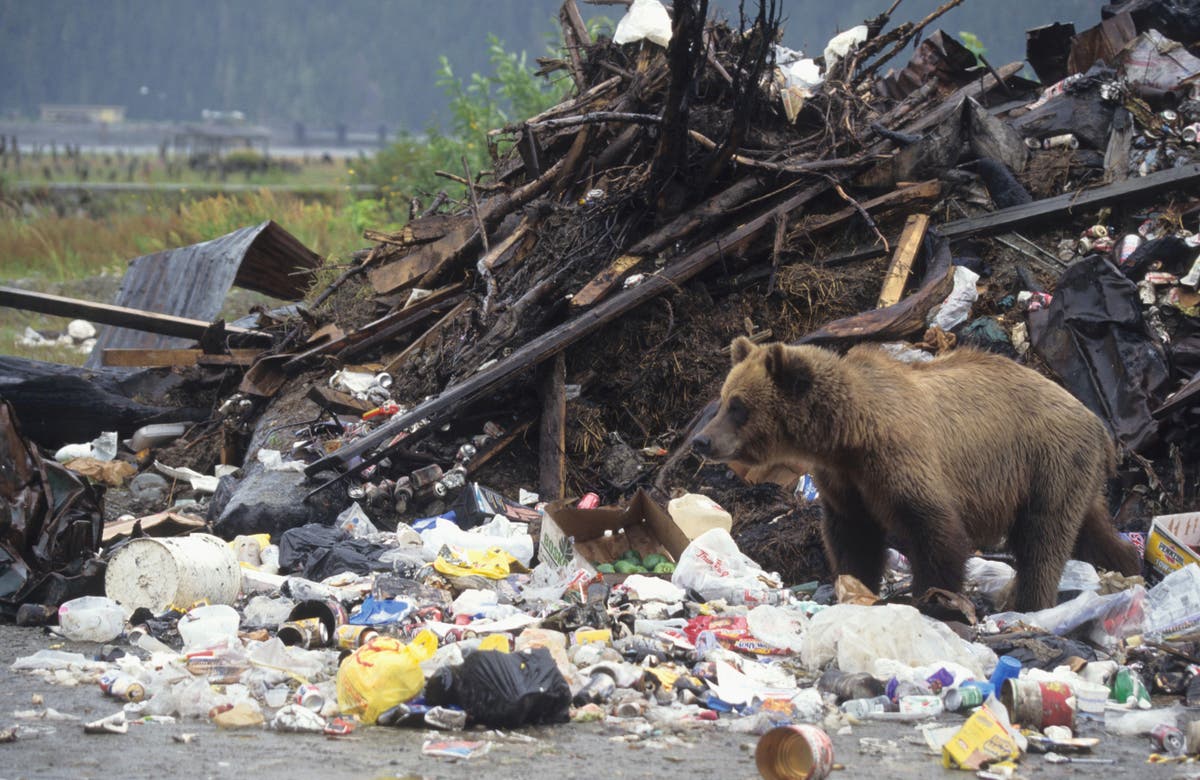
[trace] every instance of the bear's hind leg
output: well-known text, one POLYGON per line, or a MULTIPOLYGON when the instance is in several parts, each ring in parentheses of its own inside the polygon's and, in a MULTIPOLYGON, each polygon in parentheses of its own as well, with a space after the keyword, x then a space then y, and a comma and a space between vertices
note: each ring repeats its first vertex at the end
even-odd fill
MULTIPOLYGON (((1015 559, 1017 571, 1014 610, 1021 612, 1035 611, 1053 606, 1056 600, 1058 583, 1072 550, 1073 538, 1070 534, 1062 536, 1048 532, 1063 525, 1061 519, 1079 512, 1068 507, 1055 507, 1052 512, 1040 507, 1031 507, 1021 514, 1010 533, 1009 547, 1015 559)), ((1078 528, 1079 522, 1077 518, 1069 527, 1078 528)))
POLYGON ((822 534, 828 562, 836 575, 846 574, 855 577, 875 593, 879 593, 884 569, 886 548, 884 531, 871 520, 866 508, 857 496, 849 495, 836 496, 830 493, 822 492, 824 515, 822 534))

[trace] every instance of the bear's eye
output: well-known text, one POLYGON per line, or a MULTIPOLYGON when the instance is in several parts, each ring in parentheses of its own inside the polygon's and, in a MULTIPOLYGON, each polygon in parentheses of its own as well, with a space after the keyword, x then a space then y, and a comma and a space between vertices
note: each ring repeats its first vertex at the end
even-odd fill
POLYGON ((735 396, 728 402, 728 414, 730 418, 736 426, 742 426, 747 422, 749 414, 749 410, 740 397, 735 396))

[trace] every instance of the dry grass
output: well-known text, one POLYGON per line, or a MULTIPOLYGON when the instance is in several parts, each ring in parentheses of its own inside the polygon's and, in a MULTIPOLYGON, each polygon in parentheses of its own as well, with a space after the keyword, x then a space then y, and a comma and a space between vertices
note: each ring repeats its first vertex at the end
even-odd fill
MULTIPOLYGON (((112 301, 128 260, 142 255, 212 239, 242 227, 273 219, 313 250, 335 262, 364 243, 348 216, 345 204, 316 202, 262 190, 252 193, 220 195, 169 206, 131 201, 100 218, 81 213, 61 214, 50 208, 37 209, 31 214, 11 203, 0 203, 0 279, 30 289, 101 301, 112 301)), ((19 347, 15 342, 28 326, 41 330, 62 331, 68 321, 0 307, 0 353, 79 364, 85 357, 69 350, 19 347)))

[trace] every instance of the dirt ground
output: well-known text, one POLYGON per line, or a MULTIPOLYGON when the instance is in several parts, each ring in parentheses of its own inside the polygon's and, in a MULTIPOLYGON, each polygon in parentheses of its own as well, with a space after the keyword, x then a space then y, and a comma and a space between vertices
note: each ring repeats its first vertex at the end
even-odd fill
MULTIPOLYGON (((71 687, 50 686, 28 673, 10 671, 12 661, 58 642, 38 629, 0 626, 0 729, 19 724, 18 741, 0 745, 0 780, 23 778, 154 778, 167 777, 285 779, 305 777, 368 779, 500 778, 669 778, 673 777, 756 778, 753 753, 757 738, 712 727, 626 743, 622 728, 603 723, 523 729, 514 736, 474 730, 459 734, 363 727, 350 737, 340 739, 257 730, 223 732, 207 722, 179 721, 173 724, 133 724, 126 735, 84 735, 81 723, 117 712, 118 706, 93 686, 71 687), (489 754, 459 763, 421 755, 422 742, 429 738, 492 741, 489 754), (37 709, 31 702, 40 693, 47 707, 78 717, 79 721, 17 720, 14 711, 37 709), (198 736, 185 745, 172 739, 187 732, 198 736)), ((881 723, 856 726, 851 734, 833 736, 836 761, 843 766, 832 778, 892 778, 969 777, 966 773, 942 769, 938 758, 927 753, 919 732, 910 724, 881 723)), ((1117 759, 1116 765, 1050 765, 1040 756, 1026 756, 1021 763, 1022 776, 1049 780, 1087 776, 1162 778, 1200 778, 1200 765, 1147 765, 1148 740, 1138 737, 1105 737, 1095 756, 1117 759)), ((90 654, 97 646, 69 643, 63 649, 90 654)), ((961 715, 942 715, 943 726, 963 720, 961 715)))

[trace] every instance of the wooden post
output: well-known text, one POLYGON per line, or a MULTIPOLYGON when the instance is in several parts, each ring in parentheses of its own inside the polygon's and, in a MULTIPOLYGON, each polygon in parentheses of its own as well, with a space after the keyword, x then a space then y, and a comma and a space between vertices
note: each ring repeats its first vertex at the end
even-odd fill
POLYGON ((565 356, 560 352, 544 366, 539 387, 542 405, 539 439, 539 489, 542 500, 550 501, 562 499, 565 489, 565 424, 566 406, 565 383, 565 356))
POLYGON ((911 271, 911 268, 929 225, 930 217, 926 214, 915 214, 909 216, 907 220, 886 275, 876 308, 885 308, 899 302, 911 271))

